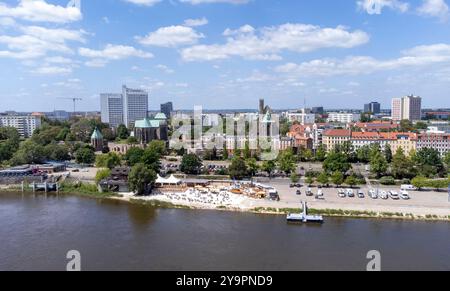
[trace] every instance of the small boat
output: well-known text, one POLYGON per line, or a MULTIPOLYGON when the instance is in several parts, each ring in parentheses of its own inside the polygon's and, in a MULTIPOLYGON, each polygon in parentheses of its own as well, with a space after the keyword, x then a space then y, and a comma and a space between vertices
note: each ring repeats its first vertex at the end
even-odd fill
POLYGON ((301 214, 288 214, 287 218, 287 222, 290 223, 317 223, 321 224, 325 221, 324 220, 322 216, 318 216, 308 215, 308 210, 307 203, 302 201, 303 211, 301 214))

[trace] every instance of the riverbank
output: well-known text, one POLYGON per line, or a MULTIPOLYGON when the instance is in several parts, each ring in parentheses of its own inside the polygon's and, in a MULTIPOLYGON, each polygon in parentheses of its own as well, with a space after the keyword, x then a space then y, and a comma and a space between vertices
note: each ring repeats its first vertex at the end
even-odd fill
MULTIPOLYGON (((310 214, 321 215, 327 217, 361 218, 384 219, 416 220, 429 221, 450 221, 450 208, 446 207, 438 208, 420 207, 416 205, 409 205, 401 204, 397 206, 387 205, 382 205, 386 201, 380 201, 376 204, 372 201, 349 200, 316 201, 309 197, 296 197, 290 200, 286 199, 279 202, 245 197, 239 197, 239 199, 232 199, 226 204, 217 204, 181 201, 169 198, 167 195, 135 196, 131 193, 100 193, 95 185, 89 184, 64 184, 60 191, 60 195, 71 195, 88 198, 99 199, 108 199, 115 200, 152 207, 179 209, 202 210, 210 210, 234 212, 244 212, 268 215, 286 215, 290 213, 300 213, 301 209, 297 207, 301 198, 309 203, 310 209, 310 214)), ((0 192, 4 192, 21 194, 21 186, 13 185, 8 187, 0 186, 0 192)))

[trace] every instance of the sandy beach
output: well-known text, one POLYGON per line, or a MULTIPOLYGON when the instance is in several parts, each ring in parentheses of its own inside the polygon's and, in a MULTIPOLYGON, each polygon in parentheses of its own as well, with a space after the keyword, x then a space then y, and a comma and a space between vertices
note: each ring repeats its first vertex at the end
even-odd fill
MULTIPOLYGON (((290 188, 288 183, 283 181, 267 183, 278 190, 280 197, 280 201, 273 201, 266 199, 254 199, 241 195, 237 195, 229 193, 228 199, 224 200, 216 198, 212 199, 216 194, 208 194, 203 198, 194 194, 178 193, 157 193, 154 195, 143 197, 135 197, 130 193, 122 193, 124 200, 135 199, 145 201, 159 201, 171 203, 178 205, 201 209, 226 209, 238 211, 250 211, 261 208, 272 209, 284 209, 301 208, 300 201, 308 201, 309 207, 319 210, 326 210, 328 209, 367 212, 384 213, 400 213, 406 215, 412 215, 418 218, 429 216, 436 216, 442 219, 449 219, 450 215, 450 203, 448 200, 448 194, 444 192, 424 191, 409 191, 410 200, 392 200, 372 199, 367 196, 369 187, 360 188, 366 195, 364 199, 356 198, 340 198, 337 194, 338 189, 334 188, 327 188, 323 189, 324 195, 324 200, 316 200, 315 197, 306 197, 305 193, 306 187, 301 188, 302 195, 296 195, 297 188, 290 188)), ((392 190, 399 191, 399 187, 381 187, 378 189, 387 191, 392 190)), ((317 188, 311 188, 316 195, 318 190, 317 188)), ((354 189, 355 193, 359 190, 354 189)))

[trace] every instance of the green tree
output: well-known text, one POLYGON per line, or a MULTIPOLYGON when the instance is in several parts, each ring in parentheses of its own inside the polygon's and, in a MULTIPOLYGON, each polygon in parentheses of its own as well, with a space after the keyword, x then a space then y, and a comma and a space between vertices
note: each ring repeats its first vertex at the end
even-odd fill
POLYGON ((405 156, 403 149, 400 147, 395 154, 392 161, 391 168, 392 175, 397 179, 412 178, 415 176, 416 172, 415 167, 414 169, 414 164, 409 158, 405 156))
POLYGON ((385 157, 380 152, 376 152, 371 158, 370 164, 371 170, 372 173, 377 175, 377 177, 381 177, 387 170, 389 165, 388 164, 385 157))
POLYGON ((320 145, 317 150, 316 153, 315 159, 320 162, 323 162, 326 158, 327 153, 324 146, 322 145, 320 145))
POLYGON ((293 154, 292 150, 287 150, 282 152, 281 152, 278 158, 278 161, 279 169, 284 172, 288 174, 296 170, 296 162, 294 154, 293 154))
POLYGON ((419 190, 427 186, 427 181, 426 177, 420 176, 418 176, 413 179, 412 178, 411 184, 415 187, 419 189, 419 190))
POLYGON ((436 149, 424 148, 418 151, 417 151, 414 157, 414 161, 418 169, 419 173, 427 177, 433 177, 437 175, 442 176, 444 173, 444 166, 439 152, 436 149))
POLYGON ((244 159, 246 159, 246 160, 250 158, 251 158, 251 154, 250 145, 248 141, 245 142, 245 147, 243 153, 244 159))
POLYGON ((224 145, 223 150, 223 155, 222 157, 224 161, 228 160, 229 158, 228 150, 226 145, 224 145))
POLYGON ((345 153, 333 151, 327 157, 323 164, 323 169, 329 173, 330 173, 338 171, 342 173, 345 173, 351 169, 351 165, 348 160, 348 156, 345 153))
POLYGON ((400 123, 400 131, 405 132, 409 132, 414 130, 414 126, 412 122, 408 120, 402 120, 400 123))
POLYGON ((93 164, 95 161, 96 156, 95 155, 95 151, 92 147, 88 146, 84 146, 76 151, 75 156, 76 162, 80 164, 93 164))
POLYGON ((322 172, 317 178, 317 182, 322 185, 328 185, 329 183, 329 179, 330 181, 328 174, 326 172, 322 172))
POLYGON ((160 159, 161 161, 161 157, 160 155, 155 149, 151 148, 146 148, 142 156, 141 161, 143 163, 150 169, 156 173, 160 173, 161 164, 160 159))
POLYGON ((341 171, 337 171, 332 174, 331 179, 332 183, 336 185, 337 187, 341 186, 344 182, 345 177, 344 176, 341 171))
POLYGON ((291 182, 295 184, 299 182, 300 180, 300 178, 298 174, 294 172, 293 172, 290 177, 291 182))
POLYGON ((142 161, 142 157, 144 153, 144 150, 138 147, 131 147, 124 156, 124 160, 126 161, 127 165, 132 167, 133 166, 142 161))
POLYGON ((370 160, 371 150, 370 146, 366 145, 358 149, 356 154, 357 156, 358 161, 362 163, 368 163, 370 160))
POLYGON ((314 182, 314 178, 310 176, 305 178, 307 179, 305 180, 306 184, 308 184, 310 187, 314 182))
POLYGON ((117 129, 117 137, 122 140, 126 140, 130 136, 129 133, 128 129, 124 124, 120 124, 117 129))
POLYGON ((249 173, 252 177, 256 175, 259 169, 259 166, 256 159, 254 158, 249 158, 251 159, 247 159, 246 162, 248 170, 249 173))
POLYGON ((393 156, 392 149, 390 145, 388 145, 390 144, 386 145, 384 151, 384 155, 386 159, 387 162, 390 163, 392 162, 393 156))
POLYGON ((156 182, 157 175, 155 171, 148 168, 144 163, 139 163, 133 166, 128 177, 129 186, 131 191, 135 192, 137 195, 141 195, 145 194, 147 189, 150 184, 156 182))
POLYGON ((358 184, 358 179, 352 175, 351 175, 347 177, 345 181, 345 184, 350 186, 352 188, 358 184))
POLYGON ((106 154, 98 155, 96 157, 96 161, 95 163, 96 167, 103 168, 113 169, 114 168, 121 165, 121 158, 115 153, 110 153, 106 154))
POLYGON ((109 169, 101 169, 97 171, 95 178, 96 183, 98 184, 103 180, 111 176, 111 170, 109 169))
POLYGON ((450 152, 448 152, 445 156, 443 161, 444 161, 446 167, 448 172, 450 172, 450 152))
POLYGON ((199 174, 201 172, 201 168, 203 165, 201 160, 197 155, 193 154, 187 154, 183 156, 180 168, 181 171, 186 174, 195 175, 199 174))
POLYGON ((51 160, 54 161, 60 161, 58 162, 66 161, 70 160, 69 150, 67 146, 65 145, 52 143, 46 146, 45 147, 46 157, 51 160))
POLYGON ((271 177, 273 172, 274 172, 276 168, 276 163, 272 160, 268 160, 270 161, 264 161, 262 165, 261 169, 269 175, 269 177, 271 177))
POLYGON ((150 142, 147 148, 157 153, 161 156, 165 155, 166 153, 166 144, 164 141, 158 140, 154 140, 150 142))
POLYGON ((234 157, 236 158, 233 158, 232 162, 228 169, 229 174, 232 179, 237 180, 241 180, 248 175, 248 169, 246 164, 243 158, 238 157, 234 157))
POLYGON ((34 164, 38 164, 43 163, 47 159, 47 155, 44 146, 38 144, 31 140, 26 140, 20 144, 18 151, 14 154, 11 160, 11 164, 13 165, 34 164))

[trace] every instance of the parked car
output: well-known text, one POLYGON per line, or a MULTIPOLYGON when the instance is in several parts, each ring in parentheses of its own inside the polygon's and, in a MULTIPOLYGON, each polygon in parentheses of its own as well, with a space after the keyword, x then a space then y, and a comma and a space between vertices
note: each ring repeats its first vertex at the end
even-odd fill
POLYGON ((382 199, 385 200, 389 199, 389 194, 385 191, 381 191, 380 195, 378 196, 382 199))
POLYGON ((408 192, 406 191, 401 191, 400 196, 401 199, 405 200, 409 200, 411 199, 408 192))
POLYGON ((346 198, 346 194, 344 190, 338 190, 338 196, 341 198, 346 198))
POLYGON ((372 189, 370 191, 369 189, 369 194, 368 194, 370 198, 375 199, 373 200, 378 199, 378 195, 376 191, 377 190, 372 189))
POLYGON ((355 195, 353 190, 351 189, 347 189, 346 193, 349 198, 355 198, 355 195))
POLYGON ((301 195, 301 193, 302 195, 301 190, 297 190, 296 193, 296 195, 301 195))
POLYGON ((364 192, 360 190, 359 192, 358 190, 358 198, 363 199, 365 198, 365 196, 364 192))
POLYGON ((314 195, 311 188, 308 188, 306 192, 306 195, 309 196, 313 196, 314 195))
POLYGON ((404 191, 417 191, 418 189, 412 185, 401 185, 401 190, 404 191))
POLYGON ((390 191, 389 194, 390 198, 394 200, 399 200, 400 198, 399 193, 396 191, 390 191))

